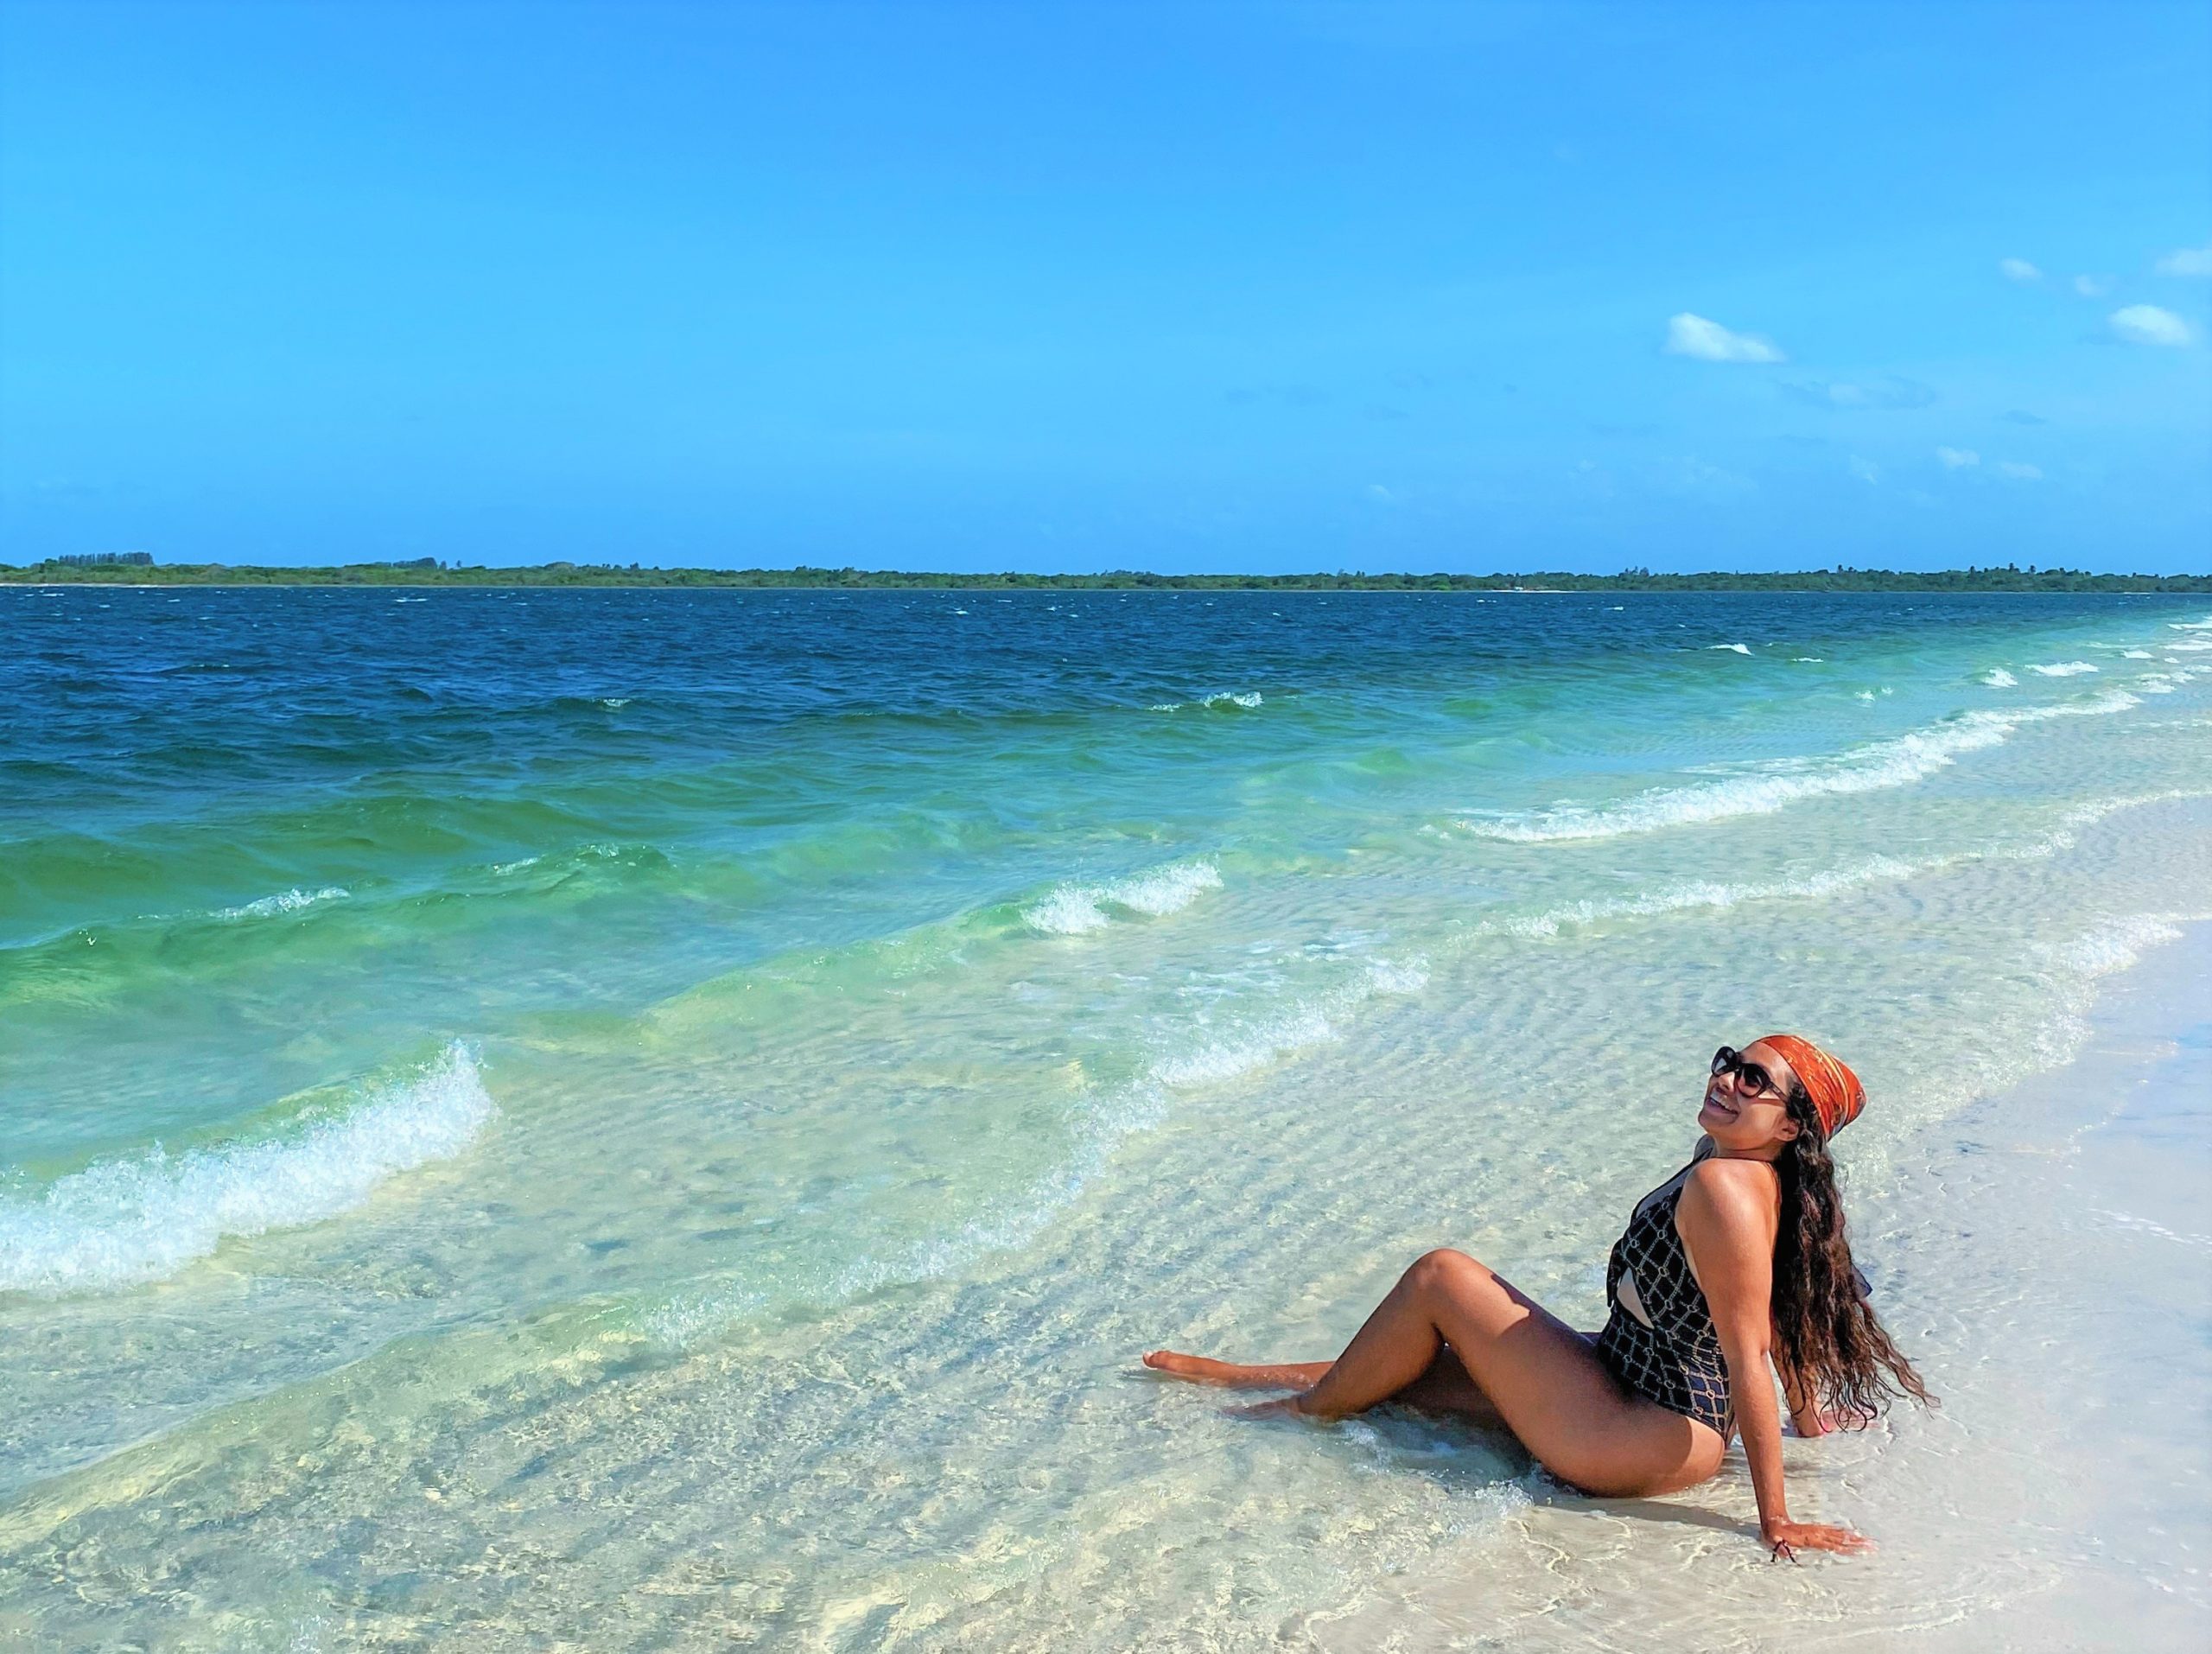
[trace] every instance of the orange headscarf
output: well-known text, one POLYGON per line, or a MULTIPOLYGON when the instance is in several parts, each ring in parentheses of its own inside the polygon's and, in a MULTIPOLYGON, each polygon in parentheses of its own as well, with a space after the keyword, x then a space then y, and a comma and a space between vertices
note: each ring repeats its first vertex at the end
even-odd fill
POLYGON ((1866 1103, 1864 1087, 1856 1074, 1841 1061, 1806 1039, 1785 1034, 1764 1035, 1761 1041, 1779 1052, 1799 1078, 1820 1116, 1823 1138, 1829 1138, 1859 1116, 1866 1103))

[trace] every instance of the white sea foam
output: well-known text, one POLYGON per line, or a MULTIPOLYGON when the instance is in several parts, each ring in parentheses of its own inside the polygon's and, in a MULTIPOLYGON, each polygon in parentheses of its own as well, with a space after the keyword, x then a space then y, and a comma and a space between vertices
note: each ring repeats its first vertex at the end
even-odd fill
POLYGON ((413 1077, 376 1090, 348 1110, 312 1119, 289 1135, 168 1154, 157 1147, 137 1157, 99 1162, 56 1181, 36 1198, 0 1200, 0 1289, 49 1295, 114 1289, 163 1277, 214 1251, 222 1241, 321 1221, 359 1206, 388 1178, 465 1149, 495 1112, 471 1053, 457 1042, 413 1077))
POLYGON ((351 893, 346 888, 334 886, 308 890, 296 887, 233 907, 220 910, 215 916, 221 919, 233 922, 253 918, 263 918, 296 912, 317 903, 347 899, 351 893))
POLYGON ((1802 798, 1858 793, 1915 784, 1953 764, 1960 754, 2002 744, 2022 724, 2059 717, 2114 713, 2141 703, 2138 697, 2116 690, 2089 702, 1969 713, 1951 721, 1827 757, 1771 761, 1751 771, 1712 782, 1651 790, 1612 805, 1592 806, 1562 805, 1541 811, 1461 817, 1456 824, 1478 836, 1521 843, 1601 838, 1780 811, 1802 798))
POLYGON ((2212 1250, 2212 1236, 2176 1231, 2156 1221, 2115 1211, 2093 1209, 2086 1215, 2103 1220, 2113 1227, 2148 1233, 2187 1247, 2202 1250, 2212 1250))
POLYGON ((1900 881, 1929 869, 1931 864, 1877 856, 1851 867, 1784 881, 1735 884, 1716 881, 1697 881, 1637 896, 1581 900, 1537 913, 1488 919, 1473 927, 1471 934, 1501 934, 1542 940, 1556 937, 1564 929, 1621 919, 1650 917, 1698 909, 1727 909, 1743 903, 1792 897, 1819 898, 1877 881, 1900 881))
POLYGON ((1219 1083, 1245 1075, 1294 1053, 1339 1039, 1338 1023, 1363 1002, 1378 995, 1412 995, 1425 988, 1429 976, 1427 961, 1417 957, 1407 961, 1367 958, 1357 974, 1318 996, 1300 1001, 1271 1015, 1233 1027, 1186 1050, 1168 1053, 1154 1061, 1148 1072, 1148 1078, 1158 1086, 1173 1089, 1219 1083))
POLYGON ((2017 686, 2018 680, 2012 673, 2003 668, 1993 668, 1983 675, 1980 681, 1987 686, 1994 688, 2009 688, 2017 686))
POLYGON ((1430 975, 1426 962, 1417 959, 1401 963, 1382 959, 1370 961, 1368 968, 1369 980, 1376 992, 1391 995, 1411 995, 1419 993, 1427 984, 1430 975))
POLYGON ((1205 1043, 1187 1052, 1161 1058, 1152 1066, 1151 1076, 1161 1085, 1173 1088, 1216 1084, 1247 1074, 1295 1051, 1338 1039, 1338 1032, 1318 1006, 1300 1005, 1271 1018, 1205 1043))
POLYGON ((1207 891, 1221 887, 1222 878, 1211 862, 1196 860, 1173 863, 1101 885, 1061 884, 1024 912, 1024 919, 1033 929, 1047 934, 1070 936, 1096 931, 1112 922, 1111 908, 1156 918, 1181 910, 1207 891))
POLYGON ((2189 652, 2201 652, 2212 651, 2212 640, 2185 640, 2169 644, 2164 646, 2171 652, 2177 653, 2189 652))
POLYGON ((1069 936, 1084 934, 1103 928, 1111 921, 1091 892, 1078 886, 1061 886, 1025 911, 1024 918, 1032 928, 1046 934, 1069 936))
POLYGON ((2160 944, 2179 939, 2183 932, 2173 925, 2156 915, 2139 915, 2109 922, 2049 951, 2053 962, 2074 975, 2095 978, 2132 968, 2144 951, 2160 944))
POLYGON ((2101 669, 2090 663, 2076 660, 2059 663, 2031 665, 2026 669, 2038 675, 2049 678, 2062 678, 2094 673, 2101 669))
POLYGON ((1155 712, 1173 713, 1191 705, 1209 709, 1228 706, 1246 709, 1256 709, 1263 704, 1264 696, 1259 691, 1224 691, 1209 692, 1192 703, 1175 701, 1154 703, 1148 709, 1155 712))
POLYGON ((2124 658, 2146 660, 2154 658, 2153 652, 2139 649, 2128 649, 2122 652, 2124 658))
POLYGON ((1573 927, 1622 919, 1654 917, 1695 910, 1726 910, 1744 904, 1781 900, 1818 900, 1873 883, 1896 883, 1967 863, 2043 860, 2075 845, 2078 830, 2117 813, 2160 804, 2207 798, 2212 792, 2202 789, 2175 789, 2145 794, 2122 795, 2087 801, 2064 812, 2059 828, 2031 838, 1982 846, 1917 860, 1878 856, 1847 866, 1787 879, 1737 883, 1702 880, 1633 896, 1586 899, 1536 913, 1486 919, 1465 932, 1471 938, 1501 935, 1548 940, 1573 927))
POLYGON ((2212 617, 2195 621, 2168 622, 2169 628, 2187 631, 2212 631, 2212 617))
POLYGON ((1738 642, 1708 645, 1707 649, 1731 652, 1748 657, 1752 652, 1746 645, 1738 642))

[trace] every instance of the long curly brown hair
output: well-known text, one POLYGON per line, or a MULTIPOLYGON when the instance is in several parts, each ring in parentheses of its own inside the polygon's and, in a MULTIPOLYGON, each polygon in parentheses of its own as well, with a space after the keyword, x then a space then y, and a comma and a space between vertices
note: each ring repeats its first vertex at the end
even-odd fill
POLYGON ((1860 1288, 1848 1241, 1835 1168, 1817 1110, 1802 1084, 1793 1084, 1788 1100, 1789 1113, 1801 1129, 1776 1161, 1782 1185, 1782 1211, 1775 1255, 1770 1306, 1775 1339, 1787 1369, 1808 1396, 1822 1408, 1872 1419, 1886 1410, 1892 1398, 1910 1397, 1925 1406, 1936 1403, 1916 1371, 1882 1327, 1860 1288))

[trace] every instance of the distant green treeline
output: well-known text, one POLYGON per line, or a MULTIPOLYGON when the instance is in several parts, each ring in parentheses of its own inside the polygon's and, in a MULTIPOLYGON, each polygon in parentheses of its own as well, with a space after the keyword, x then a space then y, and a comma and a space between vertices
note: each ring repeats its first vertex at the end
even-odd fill
POLYGON ((1488 591, 1540 589, 1567 591, 2082 592, 2212 592, 2212 574, 2152 576, 2101 574, 2062 569, 1974 568, 1925 573, 1842 568, 1803 572, 1664 574, 1636 568, 1611 575, 1540 572, 1464 575, 1345 572, 1279 575, 1164 575, 1124 569, 1091 574, 924 573, 801 567, 785 569, 660 569, 563 562, 518 567, 443 564, 428 558, 414 562, 318 567, 46 562, 19 568, 0 565, 0 583, 86 583, 245 586, 602 587, 782 588, 1125 589, 1304 591, 1488 591))

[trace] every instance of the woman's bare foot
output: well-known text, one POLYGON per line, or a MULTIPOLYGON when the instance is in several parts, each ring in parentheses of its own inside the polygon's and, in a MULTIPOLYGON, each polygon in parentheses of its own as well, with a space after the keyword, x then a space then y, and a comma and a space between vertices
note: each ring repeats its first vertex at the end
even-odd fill
POLYGON ((1296 1364, 1239 1365, 1160 1349, 1141 1357, 1144 1365, 1164 1375, 1189 1382, 1220 1387, 1240 1388, 1306 1389, 1318 1381, 1332 1364, 1326 1362, 1296 1364))

